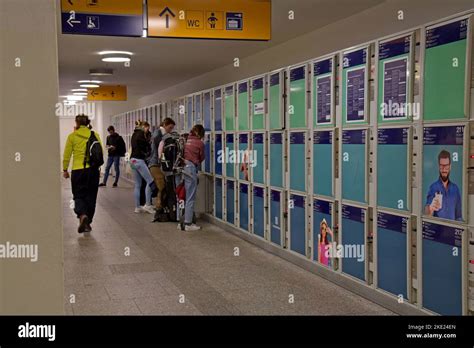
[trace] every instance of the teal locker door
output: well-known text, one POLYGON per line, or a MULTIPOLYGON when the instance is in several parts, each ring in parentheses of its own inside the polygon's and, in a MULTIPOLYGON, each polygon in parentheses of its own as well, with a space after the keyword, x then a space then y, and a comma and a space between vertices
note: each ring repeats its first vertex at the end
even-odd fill
POLYGON ((290 246, 291 250, 296 252, 302 255, 306 255, 306 197, 301 195, 291 194, 290 197, 291 202, 293 202, 293 206, 290 210, 290 246))
POLYGON ((250 129, 249 118, 249 91, 248 82, 243 82, 238 84, 237 110, 238 116, 237 114, 238 129, 241 131, 245 131, 250 129))
POLYGON ((281 211, 282 212, 281 192, 276 190, 271 190, 270 195, 270 217, 271 235, 270 237, 272 242, 278 245, 282 245, 281 235, 282 229, 281 231, 282 226, 281 215, 282 217, 281 211))
POLYGON ((333 258, 328 256, 328 250, 331 246, 331 243, 335 241, 332 230, 332 213, 333 205, 331 202, 315 199, 314 198, 313 207, 313 249, 314 251, 313 260, 318 262, 323 265, 331 268, 333 264, 333 258))
POLYGON ((408 142, 409 128, 388 128, 388 129, 378 129, 377 167, 377 202, 378 206, 408 211, 408 191, 407 187, 408 183, 408 142))
POLYGON ((306 191, 307 166, 306 159, 306 132, 290 132, 290 161, 289 165, 290 189, 299 191, 304 192, 306 191))
POLYGON ((270 185, 274 187, 283 188, 283 158, 284 154, 283 143, 283 135, 281 132, 275 133, 270 133, 270 145, 269 160, 269 164, 270 172, 269 170, 270 180, 270 185))
POLYGON ((214 164, 215 174, 218 175, 222 175, 222 166, 224 154, 223 156, 222 140, 222 136, 223 137, 221 133, 217 134, 215 134, 214 155, 214 164))
POLYGON ((239 227, 245 230, 245 231, 249 231, 249 185, 244 183, 240 183, 239 186, 239 227))
POLYGON ((226 141, 225 156, 223 156, 224 162, 225 164, 226 162, 226 170, 225 175, 228 177, 235 178, 235 169, 236 163, 235 165, 236 160, 235 147, 235 137, 233 133, 229 134, 229 133, 224 137, 226 137, 226 141))
POLYGON ((269 99, 269 109, 270 129, 280 129, 284 128, 284 124, 282 114, 282 108, 281 106, 282 102, 282 83, 280 80, 280 72, 276 72, 270 76, 269 99))
POLYGON ((226 180, 226 192, 227 196, 226 203, 226 218, 227 222, 231 224, 235 224, 235 181, 231 180, 226 180))
POLYGON ((215 200, 214 198, 215 204, 215 217, 222 220, 223 218, 223 208, 222 203, 223 203, 222 199, 223 195, 223 191, 222 178, 217 178, 216 176, 215 183, 215 200))
POLYGON ((343 248, 342 263, 342 272, 346 273, 361 280, 365 281, 365 229, 366 209, 344 205, 342 205, 342 244, 343 248))
POLYGON ((238 145, 239 152, 238 155, 240 161, 238 161, 238 165, 239 179, 242 180, 249 181, 250 158, 249 157, 250 154, 249 149, 249 137, 248 133, 243 133, 238 135, 239 142, 238 145))
POLYGON ((333 178, 334 174, 333 171, 333 131, 315 131, 313 135, 313 190, 314 194, 332 197, 333 195, 333 178))
POLYGON ((289 125, 290 129, 299 128, 307 128, 307 119, 306 88, 307 84, 306 75, 306 66, 290 69, 290 85, 289 102, 288 109, 289 125))
POLYGON ((265 104, 264 81, 264 77, 252 80, 252 105, 251 109, 252 121, 252 130, 265 130, 265 104))
POLYGON ((264 133, 253 133, 253 153, 254 155, 252 159, 253 163, 252 162, 253 181, 254 183, 265 184, 265 167, 264 162, 265 164, 264 158, 265 159, 264 133))
POLYGON ((262 187, 258 187, 254 186, 253 191, 253 233, 263 238, 265 237, 265 198, 264 200, 265 193, 265 189, 262 187))
POLYGON ((366 184, 367 180, 366 161, 366 134, 367 130, 343 130, 342 151, 342 198, 345 199, 363 203, 366 203, 366 184))

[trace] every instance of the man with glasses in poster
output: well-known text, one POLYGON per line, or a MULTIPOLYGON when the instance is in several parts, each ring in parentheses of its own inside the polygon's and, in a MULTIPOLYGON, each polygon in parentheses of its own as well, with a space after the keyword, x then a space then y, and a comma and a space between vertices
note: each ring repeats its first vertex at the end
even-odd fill
POLYGON ((451 155, 447 150, 443 150, 438 154, 439 178, 436 182, 432 183, 428 191, 425 209, 425 213, 431 216, 437 217, 445 219, 461 221, 462 219, 462 204, 460 191, 457 185, 450 180, 451 164, 451 155))

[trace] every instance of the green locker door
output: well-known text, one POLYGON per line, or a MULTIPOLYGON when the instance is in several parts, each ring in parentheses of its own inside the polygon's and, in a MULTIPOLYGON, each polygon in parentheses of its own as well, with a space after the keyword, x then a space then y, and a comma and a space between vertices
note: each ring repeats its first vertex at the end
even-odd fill
POLYGON ((225 116, 225 130, 227 131, 231 131, 235 130, 235 100, 234 87, 233 85, 225 87, 225 92, 224 106, 225 116))
POLYGON ((264 77, 252 80, 252 111, 251 109, 252 117, 252 130, 265 130, 265 104, 264 97, 265 99, 264 86, 265 86, 264 81, 264 77))
POLYGON ((290 88, 288 110, 289 123, 289 127, 293 129, 296 128, 307 128, 307 119, 306 86, 307 86, 306 79, 306 66, 302 66, 296 68, 290 69, 290 88))
POLYGON ((237 110, 238 118, 237 116, 238 122, 238 129, 244 131, 249 130, 249 93, 248 82, 243 82, 238 84, 238 101, 237 110))
POLYGON ((269 100, 269 108, 270 130, 281 130, 284 126, 282 105, 283 83, 282 72, 278 72, 270 75, 269 100))

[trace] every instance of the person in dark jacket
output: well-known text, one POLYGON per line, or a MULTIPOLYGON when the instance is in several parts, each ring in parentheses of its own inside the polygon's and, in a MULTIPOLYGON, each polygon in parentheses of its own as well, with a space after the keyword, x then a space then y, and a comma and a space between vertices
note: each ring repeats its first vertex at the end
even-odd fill
MULTIPOLYGON (((151 139, 151 154, 148 160, 148 165, 153 178, 156 185, 159 191, 155 201, 155 206, 157 214, 161 213, 163 209, 162 205, 162 201, 164 196, 165 184, 165 178, 164 174, 161 169, 161 164, 158 147, 164 135, 172 132, 175 126, 174 120, 168 117, 163 120, 160 127, 155 130, 151 139)), ((158 215, 154 217, 156 219, 158 215)))
POLYGON ((147 212, 154 215, 155 211, 152 205, 152 188, 150 185, 155 184, 152 176, 145 161, 149 154, 150 145, 144 130, 144 122, 137 120, 135 129, 131 139, 131 145, 132 149, 130 161, 130 165, 133 171, 135 181, 134 190, 135 206, 136 204, 135 213, 147 212), (140 206, 140 189, 143 179, 147 182, 146 191, 146 202, 144 206, 140 206))
POLYGON ((113 187, 117 187, 120 175, 120 158, 125 156, 126 151, 126 147, 125 143, 123 139, 119 134, 115 132, 115 128, 113 126, 109 126, 107 130, 108 130, 109 134, 106 141, 106 146, 108 150, 108 158, 107 162, 104 176, 103 181, 99 186, 106 186, 112 164, 114 164, 115 172, 115 179, 113 187))

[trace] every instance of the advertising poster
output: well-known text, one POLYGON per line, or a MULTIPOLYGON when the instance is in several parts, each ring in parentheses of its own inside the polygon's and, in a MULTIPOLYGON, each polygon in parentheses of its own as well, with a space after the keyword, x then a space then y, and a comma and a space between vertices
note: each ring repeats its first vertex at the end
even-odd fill
POLYGON ((343 66, 342 111, 344 124, 354 124, 367 122, 367 111, 366 98, 367 88, 366 84, 367 76, 367 48, 363 48, 355 51, 349 52, 343 54, 343 66))
POLYGON ((448 126, 424 127, 423 140, 423 214, 433 217, 450 220, 463 221, 463 164, 464 125, 458 126, 448 126))
POLYGON ((333 258, 330 257, 328 249, 332 247, 332 243, 335 241, 332 229, 332 211, 333 207, 331 202, 315 199, 313 206, 313 249, 314 251, 313 260, 325 266, 329 267, 333 267, 333 258))
POLYGON ((313 63, 313 121, 316 126, 321 125, 332 125, 333 121, 332 117, 333 113, 333 58, 329 58, 324 60, 313 63))

